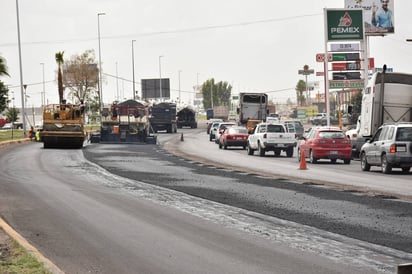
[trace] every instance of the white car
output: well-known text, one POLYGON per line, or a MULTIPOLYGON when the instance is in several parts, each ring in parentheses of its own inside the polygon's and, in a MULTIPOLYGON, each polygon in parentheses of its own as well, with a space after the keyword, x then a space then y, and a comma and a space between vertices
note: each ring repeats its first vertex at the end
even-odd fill
POLYGON ((2 129, 9 130, 7 129, 12 129, 13 125, 12 123, 6 123, 6 125, 5 123, 3 127, 0 128, 2 129))

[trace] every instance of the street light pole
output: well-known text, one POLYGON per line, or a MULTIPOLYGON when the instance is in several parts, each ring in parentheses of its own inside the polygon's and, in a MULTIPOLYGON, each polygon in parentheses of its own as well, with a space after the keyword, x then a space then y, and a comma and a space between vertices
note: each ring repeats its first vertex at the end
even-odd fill
POLYGON ((26 138, 26 118, 24 114, 25 114, 25 106, 24 102, 25 98, 24 97, 25 93, 23 90, 23 81, 22 62, 21 46, 20 33, 19 15, 18 0, 16 0, 16 7, 17 21, 18 41, 19 62, 20 74, 20 78, 21 98, 22 107, 23 119, 23 137, 26 138))
POLYGON ((180 75, 182 71, 180 69, 178 72, 178 83, 179 87, 178 85, 179 89, 179 105, 181 102, 181 87, 180 83, 181 85, 180 79, 180 75))
POLYGON ((98 20, 98 38, 99 56, 99 88, 100 106, 101 110, 103 107, 103 100, 102 83, 102 72, 101 57, 101 53, 100 36, 100 21, 99 19, 101 15, 105 15, 105 13, 99 13, 97 14, 98 20))
POLYGON ((44 107, 45 103, 45 78, 44 67, 44 63, 40 63, 41 67, 42 65, 42 69, 43 85, 43 89, 41 99, 42 107, 44 107))
POLYGON ((164 55, 160 55, 159 58, 159 72, 160 88, 160 92, 159 97, 160 95, 160 101, 162 101, 162 83, 161 68, 161 59, 163 56, 164 55))
POLYGON ((132 77, 133 81, 133 98, 135 101, 136 97, 135 80, 135 76, 134 61, 134 42, 137 40, 132 40, 132 73, 133 79, 132 77))
POLYGON ((118 74, 118 64, 116 61, 115 65, 116 63, 116 92, 117 90, 116 96, 116 100, 119 101, 119 83, 118 79, 119 81, 118 74))

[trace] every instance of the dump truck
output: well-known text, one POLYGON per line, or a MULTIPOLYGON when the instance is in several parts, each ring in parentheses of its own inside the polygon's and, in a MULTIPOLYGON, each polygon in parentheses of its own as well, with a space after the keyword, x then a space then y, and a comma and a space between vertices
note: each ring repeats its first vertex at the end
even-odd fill
POLYGON ((151 127, 155 133, 164 130, 168 133, 177 133, 176 116, 176 104, 168 102, 163 102, 158 104, 155 104, 149 108, 150 118, 149 117, 151 127))
POLYGON ((83 109, 79 106, 71 104, 65 104, 50 104, 45 106, 43 110, 43 126, 40 132, 40 141, 43 142, 43 148, 82 148, 86 136, 84 126, 83 109))
POLYGON ((114 101, 110 108, 106 110, 102 113, 100 134, 93 134, 91 137, 91 142, 94 143, 100 142, 101 143, 156 143, 157 139, 155 135, 151 133, 150 126, 148 106, 145 102, 141 102, 136 100, 131 99, 118 103, 120 102, 114 101))
POLYGON ((178 111, 177 116, 177 127, 180 128, 184 127, 197 128, 196 114, 194 110, 193 109, 189 107, 186 107, 178 111))

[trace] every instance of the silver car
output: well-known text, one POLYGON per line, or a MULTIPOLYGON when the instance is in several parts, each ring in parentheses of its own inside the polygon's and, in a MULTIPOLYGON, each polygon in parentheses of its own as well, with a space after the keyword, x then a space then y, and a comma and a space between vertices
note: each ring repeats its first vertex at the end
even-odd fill
POLYGON ((383 173, 388 174, 392 172, 392 168, 401 168, 403 173, 408 173, 412 165, 412 123, 399 123, 395 124, 385 124, 380 127, 372 138, 363 145, 360 152, 361 168, 364 171, 369 171, 372 166, 380 166, 383 173))

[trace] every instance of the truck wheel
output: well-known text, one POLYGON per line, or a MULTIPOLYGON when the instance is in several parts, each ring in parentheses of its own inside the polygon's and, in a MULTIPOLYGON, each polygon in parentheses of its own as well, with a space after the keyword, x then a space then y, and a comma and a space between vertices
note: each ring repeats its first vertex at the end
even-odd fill
POLYGON ((388 163, 387 160, 386 154, 384 154, 383 156, 382 154, 381 161, 381 166, 382 172, 386 174, 390 174, 392 172, 392 168, 391 164, 388 163))
POLYGON ((253 155, 254 154, 254 150, 251 148, 249 144, 247 144, 247 147, 246 147, 248 155, 253 155))
POLYGON ((264 157, 265 155, 265 150, 260 146, 262 145, 258 144, 258 153, 260 157, 264 157))
POLYGON ((362 152, 360 156, 361 168, 362 171, 370 171, 371 166, 367 161, 366 157, 365 152, 362 152))
POLYGON ((286 153, 287 157, 293 157, 293 153, 294 151, 293 147, 289 147, 288 149, 287 147, 286 153))
POLYGON ((318 159, 314 157, 313 150, 311 150, 310 153, 310 161, 312 164, 316 164, 318 159))

